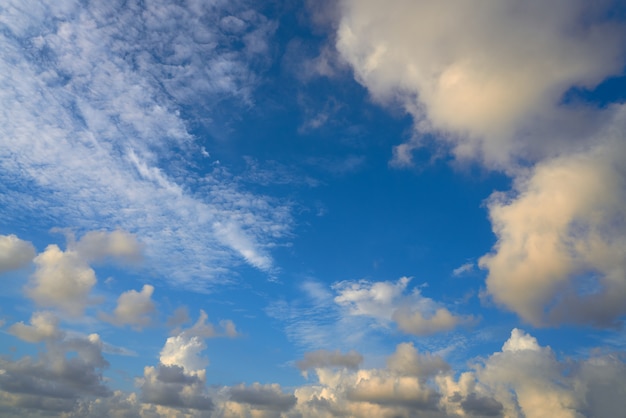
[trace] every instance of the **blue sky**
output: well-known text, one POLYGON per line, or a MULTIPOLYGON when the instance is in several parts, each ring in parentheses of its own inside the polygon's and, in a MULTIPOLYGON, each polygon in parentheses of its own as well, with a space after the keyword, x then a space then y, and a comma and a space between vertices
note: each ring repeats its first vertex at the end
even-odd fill
POLYGON ((422 1, 402 0, 244 1, 39 1, 9 0, 0 5, 0 281, 0 416, 125 417, 617 417, 626 395, 626 174, 622 165, 626 151, 626 11, 620 1, 422 1))

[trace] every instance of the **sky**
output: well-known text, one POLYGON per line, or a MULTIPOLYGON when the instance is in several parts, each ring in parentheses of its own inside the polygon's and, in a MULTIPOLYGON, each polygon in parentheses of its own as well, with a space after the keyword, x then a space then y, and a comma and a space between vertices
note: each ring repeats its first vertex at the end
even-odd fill
POLYGON ((614 418, 623 415, 626 389, 626 79, 626 4, 611 0, 386 0, 110 0, 4 0, 0 5, 0 327, 0 417, 231 417, 614 418))

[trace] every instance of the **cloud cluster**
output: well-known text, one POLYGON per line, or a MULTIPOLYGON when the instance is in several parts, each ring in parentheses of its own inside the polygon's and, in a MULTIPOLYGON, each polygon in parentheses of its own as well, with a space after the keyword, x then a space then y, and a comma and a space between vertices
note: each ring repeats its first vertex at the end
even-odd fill
MULTIPOLYGON (((626 216, 625 175, 619 156, 624 155, 624 105, 616 104, 599 107, 568 98, 573 89, 592 89, 609 77, 622 74, 626 57, 626 24, 612 15, 613 2, 558 1, 503 1, 492 3, 396 0, 388 2, 345 0, 340 8, 336 47, 353 70, 356 79, 366 87, 376 102, 399 105, 414 117, 416 132, 410 141, 395 148, 395 164, 410 164, 413 150, 425 144, 424 136, 449 146, 456 158, 476 160, 488 168, 500 170, 513 177, 514 189, 509 193, 495 193, 486 201, 497 242, 490 253, 481 258, 480 266, 488 271, 487 292, 495 301, 535 325, 570 323, 615 326, 624 316, 626 282, 624 228, 626 216)), ((397 322, 406 330, 429 332, 421 316, 402 315, 397 322)), ((432 316, 439 329, 454 325, 449 315, 442 311, 432 316)))
POLYGON ((79 399, 89 397, 107 398, 111 391, 105 386, 102 372, 108 365, 102 354, 103 344, 98 334, 92 334, 85 338, 61 339, 59 334, 48 332, 53 326, 42 327, 43 318, 34 315, 32 328, 17 327, 14 331, 21 338, 31 341, 46 339, 46 352, 42 353, 36 358, 26 357, 16 360, 4 358, 0 359, 0 403, 4 409, 18 413, 22 408, 45 411, 58 414, 72 411, 79 399), (47 331, 42 334, 41 330, 47 327, 47 331))
POLYGON ((610 418, 620 414, 626 390, 626 363, 616 354, 592 354, 585 359, 559 359, 550 347, 541 346, 534 336, 514 328, 501 350, 474 362, 468 370, 455 370, 440 356, 417 350, 412 343, 401 343, 387 359, 385 367, 358 370, 343 362, 343 367, 332 361, 322 361, 314 365, 315 381, 287 391, 276 384, 241 384, 228 387, 207 388, 205 370, 191 370, 182 365, 172 363, 146 367, 142 378, 136 380, 141 394, 111 392, 102 384, 99 372, 106 364, 101 355, 102 344, 96 334, 86 338, 48 343, 49 352, 40 360, 26 358, 16 361, 0 359, 0 410, 19 414, 27 404, 33 410, 64 412, 69 417, 133 416, 142 417, 272 417, 293 418, 350 416, 355 417, 416 417, 441 418, 476 417, 538 418, 546 416, 573 418, 588 416, 610 418), (66 358, 65 353, 75 351, 76 357, 66 358))

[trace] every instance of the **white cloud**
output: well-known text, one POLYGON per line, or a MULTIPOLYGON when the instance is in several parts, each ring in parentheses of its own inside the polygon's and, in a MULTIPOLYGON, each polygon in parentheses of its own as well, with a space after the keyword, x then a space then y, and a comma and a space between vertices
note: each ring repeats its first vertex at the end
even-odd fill
POLYGON ((180 366, 186 371, 195 371, 204 369, 209 364, 208 360, 199 354, 206 349, 206 345, 203 339, 197 336, 193 336, 177 335, 178 336, 169 337, 160 353, 160 362, 167 366, 180 366))
POLYGON ((36 269, 25 288, 25 294, 39 306, 56 308, 72 316, 80 316, 88 305, 95 303, 89 297, 91 291, 97 282, 96 274, 88 263, 109 257, 112 261, 134 259, 138 256, 139 246, 132 235, 122 231, 108 232, 88 232, 78 242, 73 242, 73 236, 68 236, 69 241, 67 251, 63 251, 56 245, 50 245, 33 259, 36 269))
POLYGON ((30 242, 19 239, 16 235, 0 235, 0 274, 9 271, 21 268, 29 264, 35 256, 35 248, 30 242))
POLYGON ((8 331, 12 334, 25 341, 32 342, 40 342, 46 340, 53 340, 62 338, 63 334, 58 327, 59 323, 59 319, 51 312, 34 312, 31 317, 30 322, 30 326, 21 322, 16 323, 10 327, 8 331))
POLYGON ((73 316, 80 316, 89 302, 89 293, 97 281, 94 270, 74 251, 69 250, 64 252, 56 245, 50 245, 34 259, 36 270, 31 277, 29 283, 25 289, 26 295, 35 301, 38 306, 57 308, 66 313, 73 316))
MULTIPOLYGON (((533 148, 542 147, 543 138, 528 137, 527 131, 537 131, 536 125, 556 123, 563 129, 565 119, 577 126, 577 112, 558 109, 561 96, 572 86, 593 87, 610 75, 618 74, 623 70, 625 25, 606 19, 605 13, 611 1, 589 3, 583 0, 546 2, 538 0, 521 3, 511 0, 480 4, 449 1, 426 1, 396 0, 382 3, 375 0, 348 0, 342 3, 337 34, 337 48, 345 60, 353 67, 356 79, 367 88, 375 100, 384 103, 397 102, 414 117, 417 129, 422 132, 436 131, 446 133, 441 139, 451 142, 455 154, 460 157, 478 157, 490 164, 502 166, 519 157, 535 157, 533 148)), ((397 163, 409 163, 411 149, 420 145, 411 141, 396 150, 397 163)))
POLYGON ((472 317, 461 317, 453 315, 447 308, 438 308, 434 313, 426 314, 419 311, 412 311, 410 307, 405 307, 400 308, 394 312, 393 319, 397 324, 399 329, 407 333, 420 336, 423 335, 428 335, 440 332, 450 331, 458 325, 462 323, 467 323, 472 321, 472 317))
POLYGON ((150 315, 155 311, 155 306, 151 297, 155 288, 150 285, 144 285, 140 292, 133 290, 126 291, 119 296, 116 307, 112 316, 103 313, 101 317, 108 322, 118 325, 129 325, 139 329, 150 324, 151 320, 150 315))
POLYGON ((90 231, 84 234, 76 245, 76 249, 86 260, 93 261, 98 261, 105 258, 110 257, 117 260, 128 261, 137 261, 141 259, 143 246, 138 242, 135 236, 125 231, 119 230, 115 230, 111 232, 101 231, 90 231))
POLYGON ((382 324, 395 322, 400 330, 410 334, 419 335, 426 335, 453 330, 459 324, 472 322, 473 318, 457 316, 431 299, 422 296, 417 288, 408 294, 404 294, 411 278, 403 277, 394 283, 389 281, 379 282, 371 282, 363 280, 354 282, 345 281, 334 284, 333 288, 338 294, 334 299, 337 304, 347 308, 350 315, 365 316, 374 318, 382 324))
POLYGON ((623 171, 621 155, 626 153, 623 143, 626 112, 621 108, 618 116, 596 140, 595 146, 580 153, 571 154, 541 162, 516 179, 513 192, 508 194, 496 193, 487 201, 493 229, 498 239, 492 251, 480 260, 481 267, 488 270, 487 289, 495 300, 534 324, 586 323, 601 326, 613 326, 626 312, 626 224, 626 177, 623 171))
POLYGON ((220 322, 221 329, 216 329, 216 327, 208 321, 208 315, 201 309, 198 320, 189 328, 183 330, 179 329, 174 330, 176 334, 168 338, 160 354, 160 363, 164 365, 173 366, 182 366, 186 372, 203 370, 209 363, 207 358, 201 356, 201 354, 206 348, 205 339, 209 338, 224 337, 234 338, 240 335, 237 331, 234 323, 230 320, 224 320, 220 322))
POLYGON ((470 272, 474 269, 474 263, 472 262, 468 262, 464 264, 454 269, 453 268, 452 274, 455 276, 460 276, 466 274, 470 272))
MULTIPOLYGON (((263 44, 274 28, 272 21, 237 2, 195 3, 174 4, 164 1, 101 5, 64 3, 62 7, 31 0, 26 2, 10 0, 4 4, 1 18, 6 30, 1 34, 0 61, 4 70, 0 76, 0 105, 7 111, 0 115, 0 179, 0 199, 6 214, 19 213, 41 221, 41 228, 69 224, 81 231, 113 226, 138 234, 145 245, 146 268, 169 280, 197 289, 228 280, 227 270, 243 261, 268 272, 275 266, 268 249, 289 232, 291 222, 289 205, 268 197, 246 192, 235 178, 215 165, 215 172, 200 174, 188 172, 201 148, 190 133, 179 108, 193 102, 196 108, 220 110, 230 97, 235 108, 240 103, 250 104, 256 78, 248 66, 264 60, 263 44), (217 22, 230 15, 246 23, 242 33, 223 32, 217 22)), ((202 119, 222 120, 203 113, 202 119)))

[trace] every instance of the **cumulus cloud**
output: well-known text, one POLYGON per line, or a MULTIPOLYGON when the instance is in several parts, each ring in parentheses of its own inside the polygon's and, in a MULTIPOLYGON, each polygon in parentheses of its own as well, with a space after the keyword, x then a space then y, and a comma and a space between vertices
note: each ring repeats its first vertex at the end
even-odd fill
POLYGON ((357 369, 363 361, 363 356, 359 353, 353 350, 343 354, 338 350, 333 351, 325 350, 319 350, 305 353, 304 357, 305 358, 296 362, 296 366, 303 372, 309 369, 321 368, 342 367, 350 369, 357 369))
POLYGON ((144 377, 138 381, 141 388, 141 398, 142 402, 169 407, 180 408, 188 408, 198 410, 211 410, 214 404, 206 394, 206 376, 204 370, 192 371, 186 371, 183 367, 176 365, 164 365, 162 364, 157 367, 146 367, 144 371, 144 377))
POLYGON ((50 245, 33 259, 36 269, 25 288, 25 293, 39 306, 56 308, 72 316, 78 316, 82 314, 85 308, 93 302, 89 297, 90 292, 97 282, 96 273, 88 263, 102 258, 121 259, 134 258, 138 253, 138 245, 134 237, 122 231, 115 231, 110 233, 102 232, 91 232, 86 234, 78 242, 73 242, 71 238, 66 251, 61 250, 57 245, 50 245))
POLYGON ((80 316, 90 302, 88 297, 91 290, 97 281, 94 270, 74 251, 69 250, 64 252, 56 245, 50 245, 34 259, 36 269, 25 289, 27 296, 34 300, 37 305, 45 307, 53 307, 73 316, 80 316))
POLYGON ((98 261, 109 257, 116 260, 125 261, 136 261, 141 260, 143 245, 139 243, 135 235, 122 230, 115 230, 111 232, 103 231, 90 231, 83 235, 78 243, 76 243, 76 250, 87 260, 94 261, 98 261))
POLYGON ((558 324, 566 322, 613 327, 626 312, 626 191, 626 177, 620 156, 626 153, 623 141, 626 111, 620 109, 620 114, 597 140, 597 145, 583 152, 571 154, 541 162, 516 179, 512 193, 494 193, 487 202, 494 232, 498 239, 492 251, 480 260, 481 267, 488 270, 487 289, 495 301, 507 307, 535 325, 558 324))
MULTIPOLYGON (((502 165, 522 155, 529 156, 529 148, 540 143, 538 139, 518 136, 523 129, 531 129, 542 119, 559 118, 561 96, 573 86, 593 87, 610 75, 619 74, 623 70, 625 26, 606 18, 605 12, 612 2, 559 1, 547 2, 536 0, 519 3, 512 0, 481 4, 446 1, 422 1, 398 0, 382 3, 372 0, 347 0, 341 4, 336 46, 342 57, 352 66, 356 79, 368 89, 374 99, 382 103, 397 102, 413 115, 418 129, 423 132, 436 131, 446 133, 440 138, 451 142, 457 156, 482 157, 485 162, 502 165)), ((409 143, 396 150, 397 162, 409 162, 411 149, 419 144, 409 143)))
POLYGON ((101 371, 109 365, 102 355, 102 342, 97 334, 92 334, 85 338, 76 338, 59 341, 50 339, 46 344, 47 351, 40 354, 38 358, 26 357, 15 361, 4 358, 0 359, 0 398, 3 404, 16 408, 26 408, 58 413, 71 411, 80 397, 107 397, 111 393, 105 385, 101 371))
POLYGON ((62 338, 63 332, 58 328, 59 320, 52 312, 36 312, 32 314, 29 325, 19 322, 11 326, 8 331, 12 334, 25 341, 32 342, 40 342, 46 340, 53 340, 62 338))
POLYGON ((349 315, 359 315, 372 317, 384 324, 391 322, 395 322, 400 330, 410 334, 419 335, 427 335, 451 330, 460 324, 473 321, 472 317, 457 316, 431 299, 424 297, 417 288, 408 294, 404 294, 411 278, 403 277, 394 283, 389 281, 379 282, 371 282, 364 280, 351 282, 347 281, 337 283, 332 287, 338 294, 334 299, 336 303, 348 309, 349 315))
POLYGON ((277 384, 259 384, 207 388, 205 370, 189 370, 178 363, 145 368, 143 377, 136 379, 140 394, 118 392, 110 393, 100 382, 99 370, 107 365, 100 355, 102 344, 97 336, 61 343, 47 343, 51 353, 43 354, 41 361, 27 358, 17 361, 0 360, 0 409, 24 416, 24 407, 51 412, 64 412, 68 417, 137 416, 171 417, 186 416, 302 418, 349 416, 359 418, 375 416, 413 418, 418 416, 430 418, 479 417, 538 418, 549 416, 568 418, 588 417, 611 418, 621 413, 626 392, 626 364, 618 354, 601 355, 593 352, 587 358, 559 359, 550 347, 542 346, 536 338, 519 329, 513 329, 510 338, 504 342, 501 350, 477 360, 466 370, 454 370, 441 356, 417 350, 413 343, 400 343, 388 358, 385 367, 366 369, 337 368, 331 361, 314 369, 316 380, 288 391, 277 384), (71 350, 77 353, 76 357, 64 357, 71 350))
POLYGON ((154 312, 155 308, 154 302, 151 298, 155 287, 148 285, 144 285, 141 291, 130 290, 121 294, 118 299, 117 304, 112 316, 105 314, 100 315, 103 320, 118 325, 130 325, 135 328, 139 329, 150 324, 151 320, 150 315, 154 312))
POLYGON ((264 385, 255 383, 250 386, 246 386, 242 384, 236 386, 230 387, 229 392, 230 398, 232 402, 248 404, 255 409, 281 411, 287 411, 295 405, 296 399, 293 394, 284 393, 278 384, 270 384, 264 385))
POLYGON ((14 235, 0 235, 0 274, 9 271, 21 268, 29 264, 35 256, 35 249, 32 243, 20 239, 14 235))

